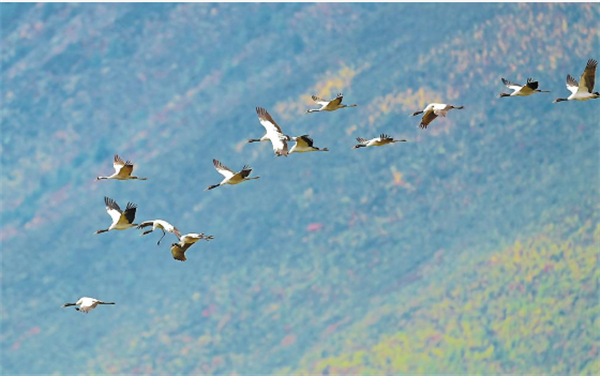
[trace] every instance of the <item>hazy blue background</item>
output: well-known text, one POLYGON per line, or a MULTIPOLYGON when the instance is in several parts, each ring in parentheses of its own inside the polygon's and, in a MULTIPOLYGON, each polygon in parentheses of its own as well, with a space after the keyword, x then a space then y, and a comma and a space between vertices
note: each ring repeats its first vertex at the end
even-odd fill
MULTIPOLYGON (((580 76, 588 58, 600 59, 599 4, 10 4, 0 3, 1 57, 1 290, 0 371, 6 374, 169 373, 220 374, 425 372, 590 373, 598 363, 598 267, 586 274, 592 294, 557 274, 544 291, 550 295, 563 280, 559 301, 567 296, 584 304, 561 311, 569 325, 554 320, 555 336, 543 335, 549 346, 534 354, 527 351, 541 338, 517 336, 509 352, 494 329, 481 335, 481 341, 497 341, 477 369, 466 351, 449 358, 447 363, 430 360, 431 368, 403 368, 391 360, 367 367, 368 343, 377 343, 407 327, 418 327, 407 303, 429 291, 468 287, 461 259, 481 260, 523 238, 534 237, 542 230, 575 248, 594 245, 584 264, 598 266, 598 237, 571 235, 593 232, 598 224, 600 101, 551 104, 553 99, 566 96, 565 75, 580 76), (206 232, 216 239, 190 248, 185 264, 173 260, 169 251, 171 235, 157 248, 158 233, 140 239, 136 230, 93 235, 110 223, 102 197, 113 197, 123 208, 128 200, 139 204, 136 222, 163 217, 184 232, 206 232), (332 151, 275 158, 269 145, 244 145, 245 140, 263 135, 254 107, 265 106, 288 135, 311 134, 316 145, 332 151), (260 180, 204 193, 204 187, 222 180, 210 162, 215 157, 234 170, 249 163, 260 180), (407 116, 432 101, 466 106, 420 131, 417 118, 407 116), (500 77, 521 83, 531 76, 552 93, 523 98, 497 99, 504 89, 500 77), (330 113, 304 114, 312 94, 332 98, 338 91, 358 107, 330 113), (112 174, 112 156, 116 153, 136 164, 135 172, 149 181, 94 181, 95 176, 112 174), (411 142, 384 148, 351 150, 355 137, 372 138, 382 132, 411 142), (117 303, 85 315, 59 306, 85 295, 117 303), (359 350, 367 353, 353 363, 325 363, 328 358, 359 350), (384 307, 405 322, 373 319, 384 307), (581 344, 581 349, 567 352, 569 342, 581 344)), ((491 315, 494 296, 488 294, 473 319, 491 315)), ((553 303, 535 303, 517 311, 528 317, 553 303)), ((560 249, 551 261, 568 269, 560 249)), ((426 352, 429 340, 415 336, 426 352)), ((537 284, 523 293, 540 294, 537 284)), ((491 277, 489 285, 509 287, 491 277)), ((514 278, 504 271, 497 278, 514 278)))

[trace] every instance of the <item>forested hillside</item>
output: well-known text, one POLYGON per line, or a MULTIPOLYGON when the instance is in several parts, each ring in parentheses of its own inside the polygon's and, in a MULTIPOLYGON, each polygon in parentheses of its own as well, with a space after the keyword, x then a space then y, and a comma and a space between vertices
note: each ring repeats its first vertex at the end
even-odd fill
POLYGON ((0 371, 4 374, 154 373, 158 374, 389 373, 591 373, 597 366, 597 311, 600 100, 552 104, 553 99, 566 96, 565 75, 580 76, 589 58, 600 59, 600 5, 584 4, 1 4, 0 9, 1 292, 0 371), (190 247, 185 264, 173 260, 169 251, 172 234, 157 247, 157 233, 140 238, 137 230, 92 234, 110 224, 102 197, 138 204, 136 222, 158 218, 169 220, 183 232, 206 232, 216 239, 190 247), (310 134, 327 152, 275 157, 269 144, 246 144, 246 140, 264 135, 254 109, 264 106, 288 135, 310 134), (223 179, 212 166, 213 157, 235 170, 248 163, 259 180, 204 192, 204 188, 223 179), (466 106, 422 130, 410 115, 432 101, 466 106), (522 83, 532 76, 550 93, 521 98, 497 98, 505 89, 500 77, 522 83), (136 163, 135 172, 148 181, 95 181, 95 176, 111 174, 114 153, 136 163), (315 106, 310 95, 330 98, 343 91, 345 101, 359 106, 330 113, 304 114, 315 106), (116 302, 85 315, 59 306, 85 295, 116 302), (392 146, 352 150, 356 137, 371 138, 382 133, 410 141, 392 146))

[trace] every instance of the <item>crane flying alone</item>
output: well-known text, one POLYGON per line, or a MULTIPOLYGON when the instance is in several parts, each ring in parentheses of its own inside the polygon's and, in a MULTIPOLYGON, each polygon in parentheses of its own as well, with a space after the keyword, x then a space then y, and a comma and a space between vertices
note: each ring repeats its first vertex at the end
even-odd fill
POLYGON ((171 252, 174 259, 182 262, 187 260, 185 253, 193 244, 202 239, 208 241, 214 239, 213 235, 207 236, 203 234, 191 233, 189 234, 183 235, 178 243, 173 243, 171 247, 171 252))
POLYGON ((243 166, 242 170, 236 173, 229 168, 223 165, 219 160, 213 159, 213 163, 217 172, 218 172, 225 177, 219 184, 212 185, 206 188, 206 190, 211 190, 220 186, 229 184, 230 185, 236 185, 248 180, 259 179, 259 177, 249 177, 252 170, 249 166, 245 165, 243 166))
POLYGON ((578 82, 569 74, 566 79, 566 87, 572 94, 566 98, 557 98, 553 103, 576 100, 579 101, 586 101, 592 99, 596 99, 600 97, 600 92, 593 92, 595 81, 595 75, 598 62, 593 59, 589 59, 586 65, 586 67, 578 82))
POLYGON ((259 119, 259 121, 266 131, 265 135, 258 139, 249 139, 248 143, 260 142, 265 141, 270 141, 272 145, 274 153, 278 156, 288 156, 288 148, 287 141, 291 138, 284 134, 279 126, 265 109, 261 107, 256 107, 256 111, 259 119))
POLYGON ((356 107, 357 104, 346 105, 341 103, 343 99, 343 94, 339 93, 334 99, 328 101, 320 98, 314 95, 311 97, 315 103, 316 103, 322 107, 315 109, 308 109, 305 113, 310 113, 326 111, 334 111, 342 108, 351 107, 356 107))
POLYGON ((329 148, 319 148, 313 146, 313 139, 307 135, 301 135, 303 136, 294 137, 290 138, 296 142, 294 146, 290 150, 289 154, 296 153, 301 153, 317 151, 329 151, 329 148))
POLYGON ((181 234, 179 230, 174 226, 168 222, 160 219, 145 221, 138 225, 136 229, 143 229, 152 226, 152 228, 139 235, 141 236, 146 235, 158 229, 162 230, 163 234, 156 244, 159 245, 162 240, 166 235, 166 232, 173 233, 179 239, 181 238, 181 234))
POLYGON ((402 142, 407 142, 407 140, 403 139, 396 140, 392 137, 382 133, 379 137, 368 140, 358 137, 355 139, 360 143, 356 145, 351 149, 356 149, 364 147, 371 147, 380 146, 402 142))
POLYGON ((439 116, 445 117, 451 109, 463 109, 465 106, 455 106, 446 104, 434 103, 430 103, 424 110, 415 112, 410 116, 416 116, 420 114, 423 114, 419 127, 425 130, 429 124, 436 118, 439 116))
POLYGON ((135 217, 137 206, 130 202, 127 203, 126 210, 122 211, 117 203, 111 198, 105 197, 106 210, 109 215, 112 219, 112 223, 109 228, 95 231, 95 235, 113 230, 124 230, 133 227, 137 227, 138 225, 133 223, 135 217))
POLYGON ((503 78, 500 78, 505 86, 514 91, 510 94, 506 93, 501 93, 498 98, 506 97, 527 96, 531 95, 535 93, 548 93, 551 91, 538 90, 538 81, 534 81, 534 80, 528 77, 527 82, 524 86, 507 80, 503 78))
POLYGON ((126 162, 115 153, 113 164, 114 170, 115 168, 115 173, 109 176, 98 176, 95 180, 147 180, 147 178, 142 178, 135 176, 131 175, 133 171, 134 167, 133 163, 128 160, 126 162))
POLYGON ((75 308, 75 310, 82 312, 87 314, 90 311, 95 308, 99 305, 115 305, 115 302, 104 302, 94 298, 82 297, 75 303, 66 303, 62 305, 62 308, 73 306, 80 306, 75 308))

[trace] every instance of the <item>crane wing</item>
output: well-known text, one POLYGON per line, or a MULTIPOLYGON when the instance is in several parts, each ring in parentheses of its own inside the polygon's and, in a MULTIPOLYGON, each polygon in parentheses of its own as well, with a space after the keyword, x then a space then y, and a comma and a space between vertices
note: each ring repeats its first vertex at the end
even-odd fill
POLYGON ((119 173, 121 169, 125 164, 125 161, 117 154, 114 155, 113 166, 114 168, 116 173, 119 173))
POLYGON ((427 111, 423 116, 420 125, 421 128, 426 129, 429 124, 438 116, 434 111, 427 111))
POLYGON ((213 163, 217 171, 218 172, 226 178, 230 178, 235 175, 235 172, 233 171, 229 168, 225 166, 219 161, 215 159, 213 159, 213 163))
POLYGON ((501 78, 502 81, 505 86, 510 89, 516 91, 521 89, 522 87, 522 85, 515 83, 514 83, 503 78, 501 78))
POLYGON ((527 91, 533 91, 537 89, 538 89, 539 84, 538 81, 534 81, 532 78, 528 78, 527 81, 527 83, 524 88, 528 88, 529 90, 527 91))
POLYGON ((130 176, 133 171, 134 166, 132 162, 128 160, 127 161, 123 161, 123 160, 119 155, 115 154, 114 159, 113 166, 115 170, 116 174, 123 176, 130 176))
POLYGON ((278 156, 283 155, 287 155, 288 153, 288 147, 286 137, 281 134, 277 134, 269 133, 268 132, 269 138, 272 144, 273 150, 278 156))
POLYGON ((283 135, 283 133, 281 129, 273 119, 269 113, 265 109, 261 107, 257 107, 256 110, 259 120, 261 124, 266 130, 267 134, 271 133, 275 133, 283 135))
POLYGON ((312 100, 316 103, 323 106, 327 105, 330 102, 325 100, 324 100, 321 98, 314 95, 310 97, 312 98, 312 100))
POLYGON ((152 226, 154 225, 154 221, 145 221, 141 223, 135 228, 140 229, 142 229, 147 227, 152 226))
MULTIPOLYGON (((245 165, 244 165, 242 169, 239 173, 241 177, 241 178, 245 178, 249 176, 252 170, 253 169, 249 167, 251 166, 245 165)), ((202 235, 201 235, 200 239, 204 236, 202 235)))
POLYGON ((573 93, 573 94, 577 92, 579 89, 579 84, 571 75, 567 75, 566 81, 566 85, 567 89, 573 93))
POLYGON ((105 200, 106 210, 109 215, 112 219, 113 223, 117 223, 120 219, 121 217, 122 211, 117 203, 112 199, 108 197, 105 197, 105 200))
POLYGON ((314 143, 313 139, 307 135, 303 135, 299 137, 296 137, 296 142, 298 146, 298 147, 302 148, 313 147, 313 143, 314 143))
POLYGON ((336 97, 336 98, 330 101, 330 104, 333 106, 337 106, 342 103, 343 98, 343 94, 341 93, 339 93, 336 97))
POLYGON ((126 208, 121 217, 120 220, 121 223, 127 223, 132 224, 134 221, 137 208, 137 205, 133 203, 129 202, 128 201, 126 208))
POLYGON ((185 252, 194 244, 192 243, 186 243, 182 245, 179 243, 174 243, 171 248, 171 252, 174 259, 177 260, 182 261, 186 261, 187 259, 185 256, 185 252))
POLYGON ((595 76, 597 65, 597 60, 589 59, 587 63, 586 67, 580 79, 579 86, 579 91, 585 92, 592 93, 594 87, 595 81, 595 76))

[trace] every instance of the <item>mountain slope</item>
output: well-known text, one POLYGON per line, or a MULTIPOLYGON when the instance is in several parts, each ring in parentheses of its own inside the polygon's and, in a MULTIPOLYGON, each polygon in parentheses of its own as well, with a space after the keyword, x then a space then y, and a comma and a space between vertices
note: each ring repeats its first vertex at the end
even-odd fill
POLYGON ((68 4, 2 5, 2 22, 2 172, 2 345, 2 370, 9 373, 97 372, 110 373, 269 373, 296 364, 320 342, 323 331, 348 328, 370 315, 369 300, 410 285, 418 269, 428 266, 440 251, 457 256, 466 249, 490 251, 553 221, 557 212, 590 206, 598 200, 598 102, 550 104, 553 98, 565 93, 564 75, 578 75, 599 47, 598 5, 397 4, 68 4), (190 249, 186 264, 173 261, 166 245, 156 247, 154 237, 139 238, 135 230, 97 235, 92 232, 109 224, 102 197, 138 203, 137 219, 165 218, 185 232, 200 231, 215 235, 215 240, 190 249), (309 134, 330 152, 275 158, 268 145, 244 145, 245 140, 263 135, 253 108, 265 106, 288 134, 309 134), (204 193, 204 188, 222 179, 212 167, 212 157, 235 169, 249 163, 261 180, 204 193), (432 99, 466 105, 422 132, 408 115, 432 99), (529 75, 554 92, 529 98, 495 99, 504 88, 499 77, 522 82, 529 75), (145 182, 92 181, 98 175, 109 173, 114 152, 136 163, 136 173, 151 178, 145 182), (331 113, 305 115, 310 95, 330 97, 340 91, 358 107, 331 113), (86 316, 58 309, 62 303, 87 294, 118 303, 86 316), (372 137, 382 132, 410 140, 407 144, 369 150, 351 150, 355 137, 372 137), (420 14, 428 14, 429 23, 418 22, 420 14))

